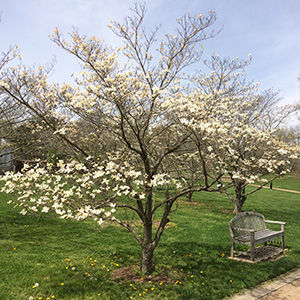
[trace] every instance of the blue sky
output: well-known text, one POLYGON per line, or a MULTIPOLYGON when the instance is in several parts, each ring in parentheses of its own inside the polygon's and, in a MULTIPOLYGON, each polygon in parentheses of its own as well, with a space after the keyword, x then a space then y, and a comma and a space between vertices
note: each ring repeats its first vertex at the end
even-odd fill
MULTIPOLYGON (((247 70, 248 78, 260 83, 262 90, 272 87, 276 90, 280 90, 285 103, 292 103, 300 99, 299 83, 297 79, 300 72, 300 0, 151 0, 147 0, 147 27, 152 28, 158 24, 162 25, 159 35, 172 32, 176 25, 176 19, 186 12, 206 14, 210 10, 215 9, 218 19, 214 27, 217 30, 223 27, 222 32, 213 39, 203 43, 205 48, 203 58, 209 57, 213 51, 222 56, 247 58, 249 53, 252 53, 253 61, 247 70)), ((51 80, 61 82, 72 82, 71 74, 79 70, 76 60, 57 47, 49 38, 56 26, 66 35, 72 30, 72 26, 78 27, 80 32, 89 36, 94 35, 113 45, 120 45, 121 41, 116 38, 107 26, 110 20, 122 21, 125 16, 131 13, 129 9, 137 0, 0 0, 0 10, 2 14, 2 19, 0 25, 0 51, 5 52, 11 45, 18 44, 21 50, 23 64, 29 66, 35 64, 44 64, 52 60, 52 55, 56 56, 57 64, 51 80)), ((196 67, 201 70, 201 64, 196 67)))

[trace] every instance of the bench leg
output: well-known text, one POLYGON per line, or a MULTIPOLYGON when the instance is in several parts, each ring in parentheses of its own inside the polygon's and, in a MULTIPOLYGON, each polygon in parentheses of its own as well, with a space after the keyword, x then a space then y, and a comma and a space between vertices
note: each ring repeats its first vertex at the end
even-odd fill
POLYGON ((234 253, 235 243, 233 242, 231 242, 231 257, 234 257, 234 253))
POLYGON ((250 249, 250 260, 253 261, 254 261, 254 251, 255 247, 254 244, 251 244, 250 249))
POLYGON ((250 235, 250 260, 253 261, 254 261, 254 251, 255 247, 254 240, 254 232, 251 232, 250 235))
POLYGON ((283 252, 285 248, 285 238, 283 234, 281 244, 282 248, 283 252))

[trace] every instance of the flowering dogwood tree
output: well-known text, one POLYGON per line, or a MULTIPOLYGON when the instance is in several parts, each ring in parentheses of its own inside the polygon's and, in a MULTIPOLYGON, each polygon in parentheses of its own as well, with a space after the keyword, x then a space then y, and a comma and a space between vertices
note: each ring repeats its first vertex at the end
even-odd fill
POLYGON ((275 130, 288 119, 288 117, 296 111, 296 105, 279 106, 278 103, 281 99, 271 89, 258 94, 258 84, 246 81, 245 67, 251 62, 251 55, 249 60, 222 58, 212 53, 212 59, 204 62, 212 72, 207 75, 203 73, 194 80, 201 91, 213 97, 211 110, 219 111, 218 120, 223 124, 220 128, 210 129, 212 133, 205 136, 208 151, 214 154, 214 168, 224 175, 221 181, 227 195, 234 203, 234 212, 241 212, 247 196, 255 192, 278 177, 288 172, 294 162, 299 156, 299 148, 291 146, 279 141, 275 135, 275 130), (258 188, 246 190, 246 186, 255 183, 258 188), (234 193, 230 193, 228 189, 232 185, 234 193), (269 181, 262 177, 269 174, 269 181))
MULTIPOLYGON (((225 143, 220 143, 216 142, 212 143, 215 152, 219 159, 217 161, 219 165, 224 171, 223 183, 227 184, 228 178, 233 188, 233 192, 225 191, 227 195, 234 203, 234 212, 238 213, 242 211, 243 204, 245 203, 247 196, 257 191, 278 177, 284 175, 289 171, 296 159, 299 159, 299 147, 291 147, 278 140, 274 137, 274 132, 262 132, 245 125, 243 126, 229 129, 231 138, 225 143), (256 188, 246 189, 246 185, 256 184, 256 188), (264 176, 269 175, 268 180, 264 176)), ((228 132, 222 133, 228 137, 228 132)))
MULTIPOLYGON (((51 174, 51 169, 47 171, 28 171, 28 176, 16 175, 8 179, 3 191, 19 191, 18 205, 22 206, 22 212, 46 213, 53 210, 63 218, 73 218, 81 220, 92 216, 98 223, 111 218, 116 209, 125 209, 137 214, 143 225, 143 234, 138 234, 131 222, 117 217, 112 218, 132 232, 142 249, 141 268, 142 272, 151 272, 153 253, 162 235, 174 203, 181 196, 191 191, 214 190, 214 184, 221 175, 210 178, 207 171, 203 173, 205 178, 204 184, 196 183, 192 186, 186 186, 161 166, 167 157, 192 141, 192 129, 189 125, 190 113, 188 102, 193 101, 193 94, 188 95, 188 87, 181 77, 183 69, 199 61, 203 50, 200 44, 203 40, 215 36, 214 32, 205 32, 215 23, 216 15, 212 10, 207 17, 200 15, 194 17, 188 14, 177 20, 178 29, 175 35, 167 35, 159 42, 157 52, 155 36, 158 28, 148 36, 143 26, 145 14, 145 6, 135 6, 135 16, 126 18, 123 24, 115 22, 110 25, 114 33, 123 39, 125 46, 117 49, 110 48, 100 39, 83 37, 77 32, 71 33, 72 41, 67 42, 57 28, 52 40, 64 50, 78 58, 84 70, 81 74, 75 75, 77 86, 48 84, 46 71, 41 68, 37 71, 20 68, 7 70, 5 81, 1 83, 3 92, 41 118, 45 125, 72 147, 81 163, 60 164, 57 172, 51 174), (80 119, 106 132, 107 142, 115 141, 119 147, 114 151, 110 148, 99 157, 90 158, 88 152, 75 140, 72 130, 80 119), (154 202, 153 195, 156 186, 174 186, 174 194, 166 193, 165 199, 154 202), (161 216, 158 227, 154 233, 153 221, 154 213, 161 209, 161 216), (22 186, 22 192, 17 188, 22 186)), ((205 123, 208 119, 205 111, 199 112, 198 117, 205 123)), ((197 107, 191 102, 194 110, 203 109, 197 107)))

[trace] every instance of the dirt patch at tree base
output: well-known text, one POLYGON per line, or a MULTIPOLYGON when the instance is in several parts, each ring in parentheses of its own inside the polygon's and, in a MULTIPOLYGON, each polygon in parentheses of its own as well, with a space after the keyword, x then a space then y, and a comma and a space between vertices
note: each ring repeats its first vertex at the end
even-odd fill
POLYGON ((178 277, 179 279, 179 275, 180 274, 175 271, 169 271, 163 270, 158 274, 141 274, 139 270, 139 267, 135 265, 132 266, 124 267, 117 269, 112 272, 112 277, 113 279, 121 284, 126 282, 141 283, 169 284, 176 283, 177 279, 178 277))
POLYGON ((239 214, 241 214, 239 212, 235 212, 232 210, 224 210, 221 212, 226 213, 239 214))

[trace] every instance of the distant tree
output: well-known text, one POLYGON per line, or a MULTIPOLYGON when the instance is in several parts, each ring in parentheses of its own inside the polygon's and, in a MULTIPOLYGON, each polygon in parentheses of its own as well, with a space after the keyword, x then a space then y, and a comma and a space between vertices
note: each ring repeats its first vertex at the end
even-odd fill
POLYGON ((280 140, 290 145, 300 146, 300 126, 298 125, 295 126, 285 127, 279 128, 276 132, 276 134, 280 140))
POLYGON ((282 105, 281 102, 283 99, 280 95, 280 91, 275 91, 272 89, 268 89, 259 94, 258 106, 256 110, 257 118, 253 121, 253 125, 262 129, 263 130, 276 130, 285 126, 286 126, 291 119, 297 113, 298 107, 297 103, 292 104, 288 104, 282 105))
MULTIPOLYGON (((300 145, 300 125, 295 125, 297 126, 284 127, 280 128, 276 131, 276 135, 280 141, 282 141, 292 147, 299 147, 300 145)), ((292 166, 291 170, 294 174, 299 175, 300 171, 300 159, 298 158, 294 163, 292 166)))
MULTIPOLYGON (((18 123, 22 119, 24 110, 16 103, 0 91, 0 137, 4 138, 7 140, 9 140, 12 134, 14 125, 18 123)), ((2 72, 5 66, 12 60, 16 58, 18 54, 18 50, 17 46, 13 47, 10 47, 6 52, 2 52, 0 56, 0 71, 2 72)), ((0 74, 0 82, 3 83, 2 78, 4 76, 0 74)), ((0 154, 1 152, 1 144, 0 147, 0 154)), ((10 149, 13 151, 13 148, 10 149)))

